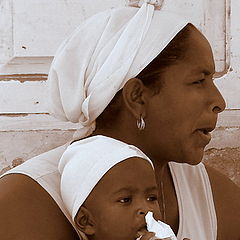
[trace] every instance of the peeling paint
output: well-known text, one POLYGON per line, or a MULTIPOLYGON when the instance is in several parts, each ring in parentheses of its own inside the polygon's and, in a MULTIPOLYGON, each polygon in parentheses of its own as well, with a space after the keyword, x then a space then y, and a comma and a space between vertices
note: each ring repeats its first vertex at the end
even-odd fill
POLYGON ((23 163, 24 161, 24 159, 22 158, 17 158, 13 160, 12 163, 12 167, 15 167, 23 163))
POLYGON ((48 76, 47 74, 39 74, 35 73, 37 74, 16 74, 4 75, 0 75, 0 81, 18 81, 22 83, 28 81, 46 81, 48 76))
POLYGON ((22 117, 34 115, 49 115, 49 113, 0 113, 0 117, 22 117))
POLYGON ((0 169, 0 175, 1 175, 10 170, 11 168, 12 167, 8 166, 2 169, 0 169))
POLYGON ((8 113, 10 114, 7 113, 5 114, 0 114, 0 116, 9 117, 25 117, 29 115, 28 113, 8 113))

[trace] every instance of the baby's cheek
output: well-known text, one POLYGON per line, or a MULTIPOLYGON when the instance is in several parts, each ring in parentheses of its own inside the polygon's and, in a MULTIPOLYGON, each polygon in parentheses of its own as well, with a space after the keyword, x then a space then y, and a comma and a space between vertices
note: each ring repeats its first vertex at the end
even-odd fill
POLYGON ((107 233, 112 232, 115 234, 120 231, 125 231, 127 230, 126 227, 127 226, 129 221, 128 220, 126 217, 126 215, 122 216, 122 214, 117 212, 110 212, 109 214, 105 214, 105 216, 102 216, 101 221, 101 227, 103 231, 107 233))
POLYGON ((107 240, 123 240, 130 239, 130 240, 134 238, 133 233, 134 232, 130 231, 131 226, 130 224, 126 222, 117 221, 113 221, 111 222, 106 223, 108 224, 103 224, 106 226, 103 226, 101 234, 103 237, 102 239, 107 240))
POLYGON ((156 220, 161 220, 162 222, 163 219, 159 206, 156 206, 156 207, 153 212, 153 215, 156 220))

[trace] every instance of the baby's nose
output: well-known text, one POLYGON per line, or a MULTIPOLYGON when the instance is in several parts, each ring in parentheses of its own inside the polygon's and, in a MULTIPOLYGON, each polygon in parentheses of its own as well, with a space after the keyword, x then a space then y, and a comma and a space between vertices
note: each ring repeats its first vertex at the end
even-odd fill
POLYGON ((138 214, 141 215, 146 215, 147 212, 141 209, 142 210, 138 210, 138 214))
POLYGON ((154 212, 152 211, 154 210, 150 208, 146 206, 146 207, 139 208, 137 211, 138 216, 139 215, 143 215, 144 216, 150 211, 154 212))

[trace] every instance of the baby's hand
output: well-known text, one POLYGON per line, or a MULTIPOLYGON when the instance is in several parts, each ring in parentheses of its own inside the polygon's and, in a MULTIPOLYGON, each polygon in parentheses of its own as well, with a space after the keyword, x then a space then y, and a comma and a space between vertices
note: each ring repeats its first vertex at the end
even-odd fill
POLYGON ((137 239, 142 240, 149 240, 155 236, 155 233, 151 232, 147 232, 144 234, 139 238, 137 239))
POLYGON ((161 239, 155 238, 155 233, 151 232, 149 232, 145 233, 145 234, 141 236, 142 237, 137 239, 142 240, 152 240, 150 239, 159 240, 171 240, 171 238, 167 238, 161 239))
MULTIPOLYGON (((142 237, 137 239, 142 240, 152 240, 150 239, 159 240, 171 240, 171 238, 169 238, 159 239, 155 238, 155 233, 151 232, 149 232, 145 233, 145 234, 141 236, 142 237)), ((185 238, 182 240, 189 240, 191 239, 185 238)))

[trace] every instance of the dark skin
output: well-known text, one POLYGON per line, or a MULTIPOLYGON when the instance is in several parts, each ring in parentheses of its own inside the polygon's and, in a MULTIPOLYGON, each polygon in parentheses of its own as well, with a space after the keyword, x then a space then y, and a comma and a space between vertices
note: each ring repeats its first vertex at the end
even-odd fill
MULTIPOLYGON (((111 123, 111 128, 96 129, 94 135, 101 134, 115 138, 136 146, 145 152, 154 163, 157 182, 163 181, 164 187, 166 210, 166 219, 176 233, 178 229, 179 221, 177 200, 172 179, 167 165, 168 161, 185 162, 195 165, 201 161, 208 137, 203 135, 198 129, 204 128, 213 129, 216 123, 218 113, 224 110, 225 104, 212 79, 214 72, 214 64, 211 49, 206 39, 196 30, 192 30, 189 42, 189 48, 185 59, 166 69, 163 76, 165 83, 159 94, 154 95, 151 90, 145 87, 140 80, 135 78, 128 81, 122 92, 123 103, 122 110, 116 121, 111 123), (136 126, 136 120, 142 115, 146 123, 146 129, 140 132, 136 126)), ((0 225, 3 230, 0 231, 0 239, 5 240, 12 239, 24 240, 33 239, 37 240, 48 239, 54 240, 65 239, 79 239, 70 224, 50 196, 36 182, 25 176, 16 174, 0 178, 0 225)), ((240 192, 238 187, 228 179, 211 168, 207 167, 213 193, 218 222, 218 240, 240 240, 240 192)))
POLYGON ((74 229, 67 219, 47 192, 33 180, 26 176, 18 174, 14 174, 7 176, 0 179, 0 200, 1 204, 0 209, 1 214, 0 223, 1 228, 0 235, 0 239, 5 240, 28 240, 32 239, 39 240, 44 240, 48 239, 55 240, 61 240, 70 239, 75 240, 79 239, 74 229))

